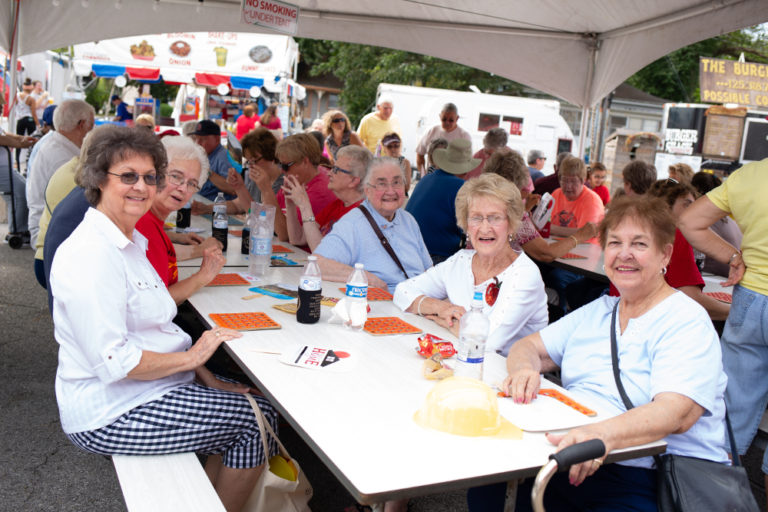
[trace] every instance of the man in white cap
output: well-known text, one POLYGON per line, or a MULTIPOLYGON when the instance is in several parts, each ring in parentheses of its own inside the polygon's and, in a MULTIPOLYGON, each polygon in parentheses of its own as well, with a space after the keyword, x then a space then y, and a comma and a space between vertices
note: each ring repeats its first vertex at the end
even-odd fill
POLYGON ((446 103, 439 114, 440 124, 432 127, 422 137, 416 149, 416 163, 420 176, 424 176, 426 172, 426 160, 425 155, 427 154, 431 141, 438 138, 443 138, 450 142, 457 139, 463 139, 471 142, 471 135, 457 124, 459 117, 456 105, 452 103, 446 103))
POLYGON ((421 230, 423 238, 434 264, 440 263, 455 253, 460 247, 462 233, 456 222, 455 201, 458 191, 464 183, 464 176, 473 169, 478 166, 481 160, 472 157, 471 144, 468 140, 458 139, 449 142, 448 148, 440 148, 435 150, 432 157, 437 170, 423 177, 418 183, 405 208, 415 218, 421 230))
POLYGON ((375 155, 377 146, 384 135, 389 132, 396 132, 401 135, 401 131, 399 121, 393 114, 393 103, 391 98, 385 94, 378 97, 375 112, 370 113, 363 117, 358 128, 358 134, 364 145, 375 155))
POLYGON ((542 171, 546 161, 546 157, 541 150, 534 149, 529 151, 527 158, 528 167, 531 178, 533 182, 540 178, 544 177, 544 173, 542 171))

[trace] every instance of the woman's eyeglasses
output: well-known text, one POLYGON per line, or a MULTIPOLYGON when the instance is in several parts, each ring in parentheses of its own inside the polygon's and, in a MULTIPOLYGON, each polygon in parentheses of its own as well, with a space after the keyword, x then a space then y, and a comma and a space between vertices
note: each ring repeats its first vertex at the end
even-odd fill
POLYGON ((400 148, 400 143, 391 143, 389 144, 388 144, 384 147, 391 149, 396 149, 400 148))
POLYGON ((468 218, 468 224, 474 226, 478 226, 482 224, 484 220, 487 220, 488 224, 492 226, 496 227, 500 225, 507 220, 507 217, 502 215, 494 215, 482 216, 476 215, 468 218))
POLYGON ((288 163, 280 163, 280 166, 283 172, 287 172, 290 168, 292 166, 296 163, 295 160, 294 162, 288 163))
POLYGON ((368 185, 378 191, 382 192, 387 190, 391 188, 394 189, 399 189, 404 188, 404 182, 401 178, 396 178, 391 181, 393 182, 388 182, 385 180, 378 180, 374 183, 369 183, 368 185))
POLYGON ((497 277, 494 277, 494 282, 490 283, 487 287, 485 293, 485 302, 490 306, 494 305, 498 297, 500 290, 500 288, 503 283, 499 281, 497 277))
POLYGON ((331 170, 334 175, 339 173, 340 172, 344 174, 350 175, 354 174, 351 171, 344 169, 334 165, 332 169, 331 170))
POLYGON ((175 172, 169 172, 167 175, 167 181, 171 184, 175 186, 181 186, 186 185, 186 188, 191 191, 199 191, 200 189, 197 180, 186 180, 182 174, 175 172))
POLYGON ((143 179, 145 184, 149 186, 156 186, 159 181, 157 174, 147 174, 141 175, 135 172, 115 173, 107 171, 107 174, 113 175, 119 177, 122 183, 128 185, 132 185, 137 183, 140 177, 143 179))
POLYGON ((260 156, 258 158, 246 160, 245 163, 246 167, 252 167, 258 164, 258 162, 262 160, 263 158, 264 157, 260 156))

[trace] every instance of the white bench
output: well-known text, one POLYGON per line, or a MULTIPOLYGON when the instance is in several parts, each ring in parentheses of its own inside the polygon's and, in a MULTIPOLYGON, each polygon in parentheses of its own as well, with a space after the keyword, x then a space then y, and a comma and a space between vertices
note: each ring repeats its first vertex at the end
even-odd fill
POLYGON ((114 455, 112 459, 122 490, 128 512, 153 512, 157 511, 172 512, 226 512, 202 466, 194 453, 177 454, 150 456, 136 456, 114 455))

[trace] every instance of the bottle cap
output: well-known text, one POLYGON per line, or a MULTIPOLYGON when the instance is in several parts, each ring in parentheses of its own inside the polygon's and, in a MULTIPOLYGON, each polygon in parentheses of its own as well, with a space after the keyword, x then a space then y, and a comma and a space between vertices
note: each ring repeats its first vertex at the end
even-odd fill
POLYGON ((473 300, 482 302, 483 301, 483 297, 481 292, 477 291, 474 292, 473 300))
POLYGON ((317 256, 313 255, 309 255, 308 257, 308 261, 315 261, 317 260, 317 256))
POLYGON ((364 267, 364 264, 362 263, 355 263, 355 269, 361 269, 361 271, 364 267))

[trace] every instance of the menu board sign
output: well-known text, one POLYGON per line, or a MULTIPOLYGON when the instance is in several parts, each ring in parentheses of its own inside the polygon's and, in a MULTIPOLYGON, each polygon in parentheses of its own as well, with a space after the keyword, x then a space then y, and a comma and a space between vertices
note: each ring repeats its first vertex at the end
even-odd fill
POLYGON ((704 57, 700 57, 699 79, 700 83, 700 97, 703 102, 723 104, 730 103, 746 106, 768 107, 768 64, 764 64, 734 61, 704 57))
POLYGON ((744 124, 744 116, 719 115, 711 113, 707 115, 706 126, 703 143, 702 152, 702 157, 730 160, 737 160, 740 154, 744 124))

